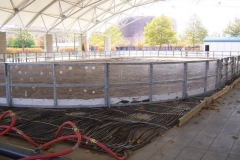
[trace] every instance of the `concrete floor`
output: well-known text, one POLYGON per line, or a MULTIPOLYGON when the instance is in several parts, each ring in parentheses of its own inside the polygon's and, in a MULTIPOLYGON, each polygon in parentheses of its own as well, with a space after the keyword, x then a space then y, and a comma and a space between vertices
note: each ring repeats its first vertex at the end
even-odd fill
MULTIPOLYGON (((180 127, 175 127, 166 132, 164 135, 160 135, 157 139, 148 145, 132 153, 126 160, 240 160, 240 83, 237 83, 232 90, 215 101, 211 106, 215 110, 203 110, 196 115, 183 125, 180 127)), ((79 148, 70 154, 65 156, 74 160, 115 160, 106 154, 92 151, 81 148, 79 148)), ((11 143, 29 148, 32 148, 27 142, 9 137, 5 136, 0 138, 0 141, 11 143)), ((63 144, 61 145, 57 145, 50 150, 55 152, 59 151, 72 146, 73 145, 63 144)), ((1 160, 8 159, 6 158, 0 157, 1 160)))
POLYGON ((133 155, 128 158, 128 160, 240 160, 240 83, 237 83, 231 91, 226 94, 218 99, 217 99, 215 103, 211 105, 216 110, 203 110, 192 118, 190 120, 180 127, 175 127, 166 132, 164 135, 160 136, 152 143, 145 147, 134 152, 133 155))

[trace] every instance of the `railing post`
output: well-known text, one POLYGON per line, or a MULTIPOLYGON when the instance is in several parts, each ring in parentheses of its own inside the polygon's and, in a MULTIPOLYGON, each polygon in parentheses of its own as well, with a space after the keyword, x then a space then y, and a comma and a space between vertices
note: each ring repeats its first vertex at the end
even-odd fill
POLYGON ((237 77, 239 74, 239 66, 240 56, 237 56, 237 77))
POLYGON ((222 85, 224 75, 223 77, 223 74, 224 66, 223 65, 224 59, 221 59, 220 64, 220 71, 219 69, 220 74, 219 72, 220 78, 219 76, 220 80, 220 87, 222 87, 223 83, 222 85))
POLYGON ((208 86, 207 82, 208 76, 207 78, 208 74, 209 66, 209 61, 206 61, 205 66, 205 72, 204 85, 204 93, 207 92, 207 84, 208 86))
POLYGON ((235 57, 230 57, 231 61, 231 78, 232 80, 235 76, 235 57))
POLYGON ((182 98, 184 99, 188 97, 187 92, 187 81, 188 67, 188 63, 186 62, 184 62, 184 68, 183 81, 183 85, 182 98))
POLYGON ((105 82, 104 97, 105 101, 105 105, 109 107, 110 109, 110 101, 109 103, 110 99, 109 94, 110 96, 109 90, 109 86, 110 88, 109 83, 109 63, 105 63, 104 66, 105 64, 104 68, 104 72, 105 82))
POLYGON ((52 72, 53 86, 53 92, 54 96, 53 94, 54 102, 54 103, 55 108, 58 104, 57 103, 57 93, 56 86, 57 88, 56 83, 56 77, 55 64, 52 64, 52 72))
POLYGON ((216 74, 215 85, 215 89, 219 89, 221 85, 221 69, 222 71, 221 66, 222 63, 220 59, 217 60, 216 69, 216 74))
POLYGON ((229 58, 225 58, 224 61, 225 59, 225 72, 226 82, 228 79, 228 62, 229 58))
POLYGON ((46 60, 46 51, 45 53, 45 62, 46 60))
MULTIPOLYGON (((16 62, 17 62, 21 61, 19 59, 19 53, 16 53, 16 62)), ((6 60, 6 59, 5 58, 5 60, 6 60)), ((4 62, 5 62, 5 61, 4 60, 4 62)))
POLYGON ((153 99, 153 92, 152 87, 153 89, 153 63, 150 63, 150 68, 149 81, 149 102, 151 103, 153 99))
POLYGON ((28 59, 27 57, 27 53, 25 53, 26 59, 26 63, 28 59))
POLYGON ((235 60, 235 75, 237 78, 238 72, 238 57, 236 55, 235 60))
POLYGON ((17 62, 17 54, 14 54, 14 62, 17 62))
POLYGON ((5 68, 4 66, 5 70, 5 80, 6 94, 7 106, 10 107, 12 106, 12 100, 11 93, 10 84, 11 80, 10 73, 10 67, 6 62, 5 64, 5 68))
POLYGON ((70 52, 68 52, 68 55, 70 61, 70 52))

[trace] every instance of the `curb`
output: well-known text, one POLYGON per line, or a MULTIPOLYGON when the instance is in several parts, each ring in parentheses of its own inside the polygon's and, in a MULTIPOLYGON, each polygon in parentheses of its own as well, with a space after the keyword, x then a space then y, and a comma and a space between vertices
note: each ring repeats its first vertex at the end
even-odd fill
POLYGON ((198 105, 193 109, 178 120, 178 125, 176 126, 180 126, 182 125, 187 121, 194 115, 202 109, 202 108, 207 106, 213 102, 213 100, 215 100, 228 92, 233 88, 236 83, 240 82, 240 76, 239 78, 235 80, 232 84, 225 87, 220 91, 214 94, 206 99, 198 105))

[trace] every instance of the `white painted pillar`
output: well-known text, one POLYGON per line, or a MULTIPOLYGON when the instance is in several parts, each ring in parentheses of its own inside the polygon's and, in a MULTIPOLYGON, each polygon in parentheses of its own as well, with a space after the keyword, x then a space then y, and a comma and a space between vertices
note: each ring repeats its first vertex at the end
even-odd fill
POLYGON ((53 41, 52 34, 45 34, 44 39, 44 52, 53 52, 53 41))
POLYGON ((0 32, 0 62, 4 62, 5 61, 6 47, 6 32, 0 32))
POLYGON ((110 52, 111 50, 111 38, 109 37, 105 37, 104 42, 104 51, 110 52))
POLYGON ((80 51, 84 50, 82 48, 82 36, 80 34, 79 39, 78 51, 82 52, 80 51))
POLYGON ((89 47, 87 39, 87 36, 85 35, 80 35, 79 40, 79 51, 89 51, 89 47))

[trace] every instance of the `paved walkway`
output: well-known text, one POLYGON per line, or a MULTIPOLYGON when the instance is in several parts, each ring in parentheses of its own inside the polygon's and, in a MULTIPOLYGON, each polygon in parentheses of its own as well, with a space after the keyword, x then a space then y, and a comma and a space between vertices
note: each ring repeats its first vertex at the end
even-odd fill
POLYGON ((216 100, 216 102, 210 106, 216 110, 203 110, 192 118, 181 127, 175 127, 166 132, 163 137, 159 136, 155 141, 145 147, 134 152, 133 155, 128 158, 128 160, 240 160, 240 83, 237 83, 231 91, 216 100))

